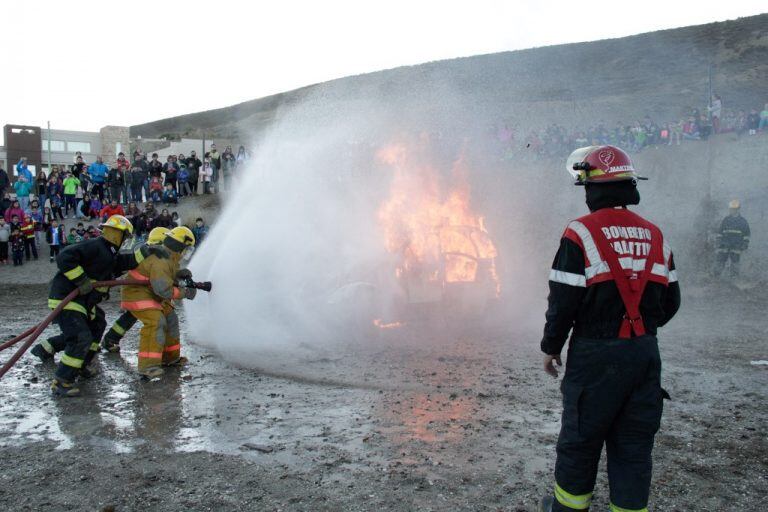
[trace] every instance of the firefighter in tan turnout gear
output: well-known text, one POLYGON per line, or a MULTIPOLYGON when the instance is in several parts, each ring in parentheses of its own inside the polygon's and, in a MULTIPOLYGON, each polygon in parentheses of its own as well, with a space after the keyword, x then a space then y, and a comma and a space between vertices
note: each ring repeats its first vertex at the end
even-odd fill
POLYGON ((178 286, 178 280, 188 277, 188 271, 180 269, 180 262, 185 252, 195 244, 195 237, 187 227, 176 227, 169 231, 163 241, 163 253, 156 252, 148 257, 135 269, 129 272, 129 278, 147 282, 150 286, 125 286, 122 290, 121 308, 129 312, 142 323, 138 356, 138 368, 140 374, 150 379, 161 376, 163 372, 162 366, 183 365, 187 360, 180 356, 180 337, 178 317, 173 306, 173 300, 195 298, 196 288, 178 286))
MULTIPOLYGON (((135 324, 138 321, 131 311, 124 311, 113 324, 103 339, 102 344, 103 348, 109 352, 116 353, 120 351, 120 342, 125 335, 135 324)), ((149 232, 146 243, 148 248, 155 249, 162 246, 164 240, 169 231, 168 228, 156 227, 149 232)))
POLYGON ((614 146, 592 146, 576 150, 569 159, 568 168, 585 188, 587 205, 591 213, 569 223, 563 234, 549 277, 549 304, 541 347, 544 354, 544 370, 557 377, 553 362, 560 364, 562 350, 570 335, 565 375, 561 385, 563 408, 561 429, 558 440, 553 493, 543 499, 540 510, 544 512, 582 511, 589 510, 602 450, 606 448, 611 512, 647 512, 652 466, 651 453, 662 414, 662 400, 667 394, 661 387, 661 363, 656 335, 658 328, 666 324, 679 309, 680 293, 672 252, 659 227, 626 208, 641 201, 636 185, 638 177, 628 154, 614 146))

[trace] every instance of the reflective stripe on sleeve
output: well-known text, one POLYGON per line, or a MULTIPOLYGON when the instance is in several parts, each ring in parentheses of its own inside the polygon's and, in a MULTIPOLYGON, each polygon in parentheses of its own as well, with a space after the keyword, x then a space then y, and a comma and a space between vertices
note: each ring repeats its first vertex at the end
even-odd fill
POLYGON ((65 277, 72 281, 76 280, 77 278, 81 276, 85 273, 83 267, 78 265, 74 268, 68 271, 64 272, 65 277))
POLYGON ((134 269, 128 272, 128 276, 132 279, 138 280, 144 282, 148 282, 149 278, 138 271, 139 270, 134 269))
POLYGON ((576 495, 568 493, 557 484, 555 486, 555 496, 558 502, 563 505, 572 509, 579 510, 587 510, 590 506, 591 502, 592 492, 581 495, 576 495))
POLYGON ((83 367, 84 361, 83 359, 79 359, 68 355, 66 353, 61 356, 60 362, 63 364, 78 369, 83 367))
POLYGON ((663 265, 655 262, 651 270, 651 274, 652 274, 663 277, 669 278, 670 273, 666 265, 663 265))
POLYGON ((145 259, 140 247, 139 247, 134 251, 134 255, 137 265, 139 264, 145 259))
POLYGON ((177 287, 174 287, 173 290, 173 299, 179 299, 183 298, 183 295, 181 289, 177 287))
POLYGON ((678 280, 677 271, 675 270, 671 270, 673 271, 669 271, 669 277, 668 279, 670 283, 679 281, 678 280))
POLYGON ((550 272, 549 280, 555 282, 577 287, 586 287, 586 278, 584 275, 566 272, 553 269, 550 272))

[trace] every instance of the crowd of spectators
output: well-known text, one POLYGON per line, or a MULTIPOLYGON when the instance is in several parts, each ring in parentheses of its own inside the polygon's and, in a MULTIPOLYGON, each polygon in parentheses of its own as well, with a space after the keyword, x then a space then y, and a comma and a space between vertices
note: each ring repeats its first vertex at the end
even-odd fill
MULTIPOLYGON (((68 166, 53 165, 49 174, 41 170, 34 176, 25 157, 15 165, 16 179, 13 183, 7 172, 0 167, 0 265, 7 265, 11 260, 16 267, 38 259, 44 242, 49 246, 49 261, 53 263, 61 248, 100 235, 98 224, 115 214, 124 215, 133 223, 136 240, 143 240, 151 229, 157 227, 172 228, 180 225, 179 215, 167 208, 192 195, 218 193, 225 181, 235 179, 237 169, 246 163, 249 155, 242 146, 236 155, 228 146, 220 155, 214 144, 201 161, 193 150, 189 157, 172 155, 162 165, 154 153, 150 159, 137 150, 129 164, 122 152, 110 169, 99 156, 94 163, 87 164, 79 152, 74 155, 73 164, 68 166), (79 222, 66 230, 66 218, 79 222), (158 212, 160 202, 166 206, 158 212)), ((208 228, 201 217, 191 227, 197 238, 197 246, 206 237, 208 228)))
POLYGON ((576 148, 592 145, 612 144, 636 153, 646 148, 661 145, 680 145, 682 141, 696 141, 705 140, 714 135, 729 133, 751 136, 768 132, 768 102, 763 109, 738 110, 724 109, 720 95, 713 95, 709 108, 701 109, 692 108, 676 120, 659 122, 647 116, 632 123, 619 122, 610 126, 602 121, 587 127, 568 128, 558 124, 552 124, 541 129, 522 132, 505 122, 496 127, 496 137, 506 158, 519 158, 528 155, 539 157, 566 156, 576 148))

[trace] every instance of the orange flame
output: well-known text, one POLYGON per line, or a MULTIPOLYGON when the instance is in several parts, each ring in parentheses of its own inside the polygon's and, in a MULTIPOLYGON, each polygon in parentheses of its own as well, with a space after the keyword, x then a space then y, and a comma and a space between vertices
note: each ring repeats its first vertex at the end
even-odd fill
POLYGON ((373 325, 381 329, 392 329, 402 327, 404 324, 400 322, 385 323, 380 319, 376 319, 373 321, 373 325))
POLYGON ((444 186, 439 173, 417 152, 410 151, 404 144, 394 144, 383 148, 376 154, 379 160, 391 166, 394 170, 389 198, 381 206, 378 215, 385 237, 386 249, 391 253, 399 255, 400 262, 396 270, 397 277, 439 283, 476 282, 485 281, 492 285, 498 296, 499 286, 495 266, 497 251, 484 225, 483 217, 471 211, 469 189, 462 159, 455 162, 452 170, 453 184, 449 187, 444 186))

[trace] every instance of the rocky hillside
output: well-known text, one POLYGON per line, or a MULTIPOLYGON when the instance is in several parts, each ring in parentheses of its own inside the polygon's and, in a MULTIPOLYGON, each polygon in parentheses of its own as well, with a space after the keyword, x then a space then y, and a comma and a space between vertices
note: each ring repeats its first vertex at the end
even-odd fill
POLYGON ((761 107, 768 99, 768 13, 736 20, 655 32, 617 39, 539 48, 434 62, 339 79, 219 109, 155 121, 131 127, 131 136, 155 137, 163 134, 194 135, 203 130, 218 137, 245 139, 269 126, 284 110, 310 95, 347 104, 372 99, 392 103, 405 114, 415 106, 442 104, 443 113, 472 111, 473 116, 494 120, 502 118, 521 125, 537 125, 554 121, 572 125, 580 120, 629 121, 648 115, 659 118, 672 118, 689 106, 705 106, 709 87, 709 71, 711 65, 714 90, 722 95, 725 106, 735 108, 761 107))

